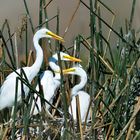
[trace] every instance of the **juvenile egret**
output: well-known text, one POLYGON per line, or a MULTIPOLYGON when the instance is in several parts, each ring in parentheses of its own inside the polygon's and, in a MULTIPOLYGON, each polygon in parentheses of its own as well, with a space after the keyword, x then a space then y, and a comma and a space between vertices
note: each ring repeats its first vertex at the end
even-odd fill
MULTIPOLYGON (((36 59, 33 65, 29 67, 24 67, 23 69, 29 82, 30 83, 37 74, 39 72, 43 59, 43 52, 40 45, 39 44, 39 40, 42 38, 53 38, 57 40, 64 41, 61 37, 57 35, 45 28, 41 28, 43 29, 38 30, 35 34, 33 38, 33 41, 36 52, 36 59)), ((14 72, 13 72, 7 76, 6 79, 3 84, 0 90, 0 110, 6 107, 10 107, 14 105, 15 99, 15 92, 17 83, 16 82, 16 78, 19 76, 14 72)), ((17 100, 18 102, 21 101, 21 82, 18 83, 17 100)), ((24 91, 26 97, 29 91, 29 88, 25 85, 23 85, 23 89, 24 91)), ((20 74, 21 73, 21 69, 16 70, 16 72, 20 74)))
MULTIPOLYGON (((60 71, 60 67, 57 65, 58 59, 58 54, 56 53, 51 57, 49 59, 49 65, 54 72, 55 74, 55 76, 53 76, 53 73, 49 70, 44 71, 42 75, 41 73, 40 80, 40 82, 43 90, 44 96, 45 99, 50 103, 52 103, 53 99, 53 96, 54 98, 56 92, 55 92, 58 87, 59 89, 60 83, 60 78, 61 80, 60 73, 57 72, 60 71)), ((31 111, 33 108, 33 115, 34 115, 38 114, 41 110, 41 102, 39 97, 35 94, 34 96, 36 100, 36 104, 38 107, 38 109, 35 105, 35 102, 33 101, 32 107, 31 111)), ((60 52, 60 60, 67 61, 80 62, 81 60, 77 58, 71 56, 63 52, 60 52)), ((47 111, 50 107, 50 105, 46 103, 45 104, 45 108, 47 111)), ((37 85, 36 90, 39 91, 39 85, 37 85)))
MULTIPOLYGON (((64 70, 63 71, 64 74, 69 74, 76 75, 80 76, 80 81, 81 79, 80 83, 74 86, 71 91, 71 99, 72 97, 71 104, 71 108, 69 105, 69 112, 73 117, 74 120, 77 121, 76 112, 76 107, 77 109, 76 102, 76 95, 80 96, 79 97, 80 110, 81 120, 83 122, 85 122, 85 120, 88 109, 90 102, 90 98, 89 94, 84 91, 81 91, 81 90, 85 85, 87 82, 87 75, 86 73, 80 65, 76 66, 75 67, 64 70), (71 109, 72 107, 72 111, 71 113, 71 109)), ((90 114, 88 114, 88 116, 87 120, 91 119, 90 118, 90 114)))

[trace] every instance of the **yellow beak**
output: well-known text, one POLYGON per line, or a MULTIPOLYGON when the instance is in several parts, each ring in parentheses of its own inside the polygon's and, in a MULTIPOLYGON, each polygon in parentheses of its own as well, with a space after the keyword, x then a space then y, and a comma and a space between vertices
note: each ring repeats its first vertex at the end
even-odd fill
MULTIPOLYGON (((68 74, 70 72, 74 72, 75 70, 75 68, 70 68, 62 70, 63 74, 68 74)), ((55 73, 61 73, 61 71, 55 71, 55 73)))
POLYGON ((70 72, 74 72, 75 70, 75 68, 67 68, 69 69, 64 69, 63 72, 63 74, 68 74, 70 72))
POLYGON ((64 42, 64 39, 61 37, 50 31, 46 33, 51 36, 53 38, 62 42, 64 42))
POLYGON ((77 62, 81 62, 83 60, 70 56, 66 55, 62 56, 70 61, 77 62))

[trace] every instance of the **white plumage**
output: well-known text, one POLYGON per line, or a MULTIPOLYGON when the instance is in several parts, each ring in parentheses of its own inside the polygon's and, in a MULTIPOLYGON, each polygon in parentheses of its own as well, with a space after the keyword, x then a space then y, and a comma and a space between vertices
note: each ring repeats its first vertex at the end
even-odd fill
MULTIPOLYGON (((33 41, 36 52, 36 59, 34 63, 31 67, 24 67, 23 69, 29 82, 30 83, 37 74, 39 72, 43 59, 43 52, 38 42, 42 38, 54 38, 61 41, 64 41, 63 38, 60 37, 48 30, 49 29, 43 28, 36 32, 33 38, 33 41)), ((15 100, 15 96, 16 84, 16 78, 19 76, 14 72, 12 72, 12 73, 8 75, 2 86, 0 90, 0 110, 6 107, 10 107, 14 105, 15 100)), ((21 82, 18 83, 18 87, 17 96, 18 96, 17 100, 18 102, 21 101, 21 82)), ((23 89, 25 93, 25 95, 26 97, 29 91, 28 87, 25 85, 24 84, 23 89)), ((21 73, 21 69, 19 69, 15 71, 19 73, 21 73)))
MULTIPOLYGON (((80 65, 79 65, 77 66, 76 66, 72 68, 64 70, 63 69, 64 74, 69 74, 76 75, 80 76, 80 83, 74 86, 71 91, 71 98, 72 96, 71 106, 70 108, 69 106, 69 112, 73 117, 74 120, 77 121, 76 112, 77 108, 76 101, 76 95, 80 96, 79 97, 80 110, 81 120, 83 123, 85 120, 86 116, 90 102, 90 98, 89 94, 83 91, 80 90, 85 86, 85 85, 87 82, 87 75, 86 73, 80 65), (72 111, 71 113, 71 108, 72 107, 72 111)), ((90 118, 90 114, 89 112, 87 120, 91 119, 90 118)))
MULTIPOLYGON (((41 73, 40 80, 40 81, 43 91, 45 100, 46 100, 50 103, 54 102, 53 101, 53 97, 55 96, 56 90, 57 89, 60 87, 60 73, 57 73, 60 71, 60 67, 57 65, 58 57, 57 53, 53 55, 49 60, 49 65, 54 72, 55 76, 53 76, 53 73, 49 70, 44 71, 42 75, 41 73)), ((38 107, 38 109, 35 105, 35 103, 33 100, 32 109, 30 110, 34 109, 33 111, 33 115, 35 115, 41 111, 41 104, 40 97, 39 97, 35 94, 34 96, 36 100, 37 97, 36 103, 38 107)), ((79 62, 82 60, 73 57, 63 52, 60 52, 60 60, 67 61, 75 61, 79 62)), ((50 107, 51 106, 47 103, 45 103, 45 108, 47 111, 50 107)), ((36 90, 39 91, 39 87, 37 84, 36 90)))

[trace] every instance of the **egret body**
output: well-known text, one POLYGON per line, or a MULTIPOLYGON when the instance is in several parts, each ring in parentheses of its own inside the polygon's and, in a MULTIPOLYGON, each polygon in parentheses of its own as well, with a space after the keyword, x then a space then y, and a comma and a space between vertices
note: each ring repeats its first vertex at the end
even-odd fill
MULTIPOLYGON (((40 69, 43 59, 43 52, 40 45, 39 44, 39 40, 42 38, 53 38, 61 41, 65 41, 61 37, 53 33, 47 29, 45 28, 38 30, 35 34, 33 38, 34 47, 36 52, 36 59, 33 65, 29 67, 24 67, 23 69, 25 73, 29 83, 31 83, 31 82, 35 76, 36 76, 40 69)), ((15 93, 16 87, 17 85, 16 80, 18 76, 15 72, 13 72, 7 76, 6 79, 3 84, 0 90, 0 110, 2 110, 4 108, 13 106, 15 101, 15 93)), ((21 86, 21 81, 18 82, 17 100, 18 102, 21 101, 21 93, 22 95, 21 86)), ((25 85, 23 85, 23 89, 25 94, 26 97, 29 91, 29 88, 25 85)), ((21 69, 16 70, 16 72, 20 74, 21 73, 21 69)))
MULTIPOLYGON (((80 76, 80 83, 74 86, 71 91, 71 107, 69 107, 69 112, 73 117, 74 120, 77 121, 76 112, 77 105, 76 104, 76 95, 80 96, 79 97, 80 110, 81 120, 83 122, 85 122, 85 120, 87 113, 90 102, 90 98, 89 94, 84 91, 81 90, 85 85, 87 82, 87 75, 83 68, 79 65, 77 66, 76 66, 72 68, 64 70, 63 71, 64 74, 69 74, 76 75, 80 76), (71 109, 72 107, 72 111, 71 113, 71 109)), ((90 118, 90 114, 88 114, 88 116, 87 120, 91 119, 90 118)))
MULTIPOLYGON (((42 75, 41 73, 40 80, 40 81, 44 95, 45 100, 46 100, 50 103, 54 102, 53 101, 53 97, 57 94, 55 94, 56 92, 56 88, 57 90, 60 86, 61 81, 60 83, 61 76, 60 78, 60 73, 57 73, 61 70, 60 69, 59 65, 57 65, 58 59, 58 55, 56 52, 49 60, 49 65, 54 72, 55 76, 53 76, 53 73, 49 70, 44 71, 42 75)), ((38 114, 41 110, 41 102, 39 96, 38 98, 36 94, 34 96, 36 100, 36 106, 34 101, 33 101, 32 107, 33 111, 33 115, 34 115, 38 114), (36 107, 37 104, 38 108, 36 107)), ((80 62, 81 60, 77 58, 71 56, 63 52, 60 52, 60 60, 65 61, 67 61, 80 62)), ((45 108, 47 111, 50 107, 51 106, 47 103, 45 103, 45 108)), ((39 91, 39 85, 37 85, 36 90, 39 91)))

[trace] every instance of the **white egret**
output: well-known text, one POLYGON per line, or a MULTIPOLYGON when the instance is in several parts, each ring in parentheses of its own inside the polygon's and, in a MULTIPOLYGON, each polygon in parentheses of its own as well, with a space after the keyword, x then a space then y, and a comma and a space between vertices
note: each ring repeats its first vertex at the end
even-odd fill
MULTIPOLYGON (((59 40, 63 42, 64 41, 63 38, 53 33, 47 29, 45 28, 41 28, 43 29, 38 30, 35 34, 33 38, 33 41, 36 52, 36 59, 33 65, 29 67, 24 67, 23 69, 29 82, 30 83, 37 74, 39 72, 43 59, 43 52, 41 46, 39 44, 39 40, 42 38, 53 38, 59 40)), ((13 72, 7 76, 6 79, 3 84, 0 90, 0 110, 6 107, 10 107, 14 105, 15 100, 15 96, 16 84, 16 78, 19 76, 14 72, 13 72)), ((17 100, 18 102, 21 101, 21 82, 18 83, 17 100)), ((25 95, 26 97, 29 91, 29 88, 25 85, 23 85, 23 89, 25 93, 25 95)), ((16 70, 16 72, 20 74, 21 73, 21 69, 16 70)))
MULTIPOLYGON (((44 71, 42 75, 41 73, 40 80, 40 84, 41 84, 44 95, 45 100, 46 100, 50 103, 54 102, 53 101, 53 96, 54 98, 56 91, 55 93, 56 89, 58 89, 60 85, 60 81, 61 77, 60 78, 60 73, 57 72, 60 71, 60 67, 57 64, 58 59, 58 55, 57 53, 55 54, 51 57, 49 59, 49 65, 54 72, 55 74, 55 76, 53 76, 53 73, 49 70, 44 71)), ((41 101, 39 97, 35 94, 34 96, 36 100, 36 105, 35 104, 34 100, 33 102, 31 111, 32 109, 33 111, 33 115, 34 115, 38 114, 41 110, 41 101), (37 105, 37 108, 36 106, 37 105)), ((60 52, 60 60, 67 61, 80 62, 81 60, 77 58, 71 56, 63 52, 60 52)), ((50 106, 48 103, 45 103, 45 109, 48 110, 49 110, 50 106)), ((39 85, 37 85, 36 90, 39 91, 39 85)))
MULTIPOLYGON (((74 86, 71 91, 71 108, 69 105, 69 112, 73 117, 74 120, 77 121, 76 108, 77 108, 76 101, 76 95, 80 96, 79 97, 80 110, 81 120, 83 122, 85 122, 85 120, 88 109, 90 102, 90 98, 89 94, 84 91, 81 91, 81 90, 85 85, 87 82, 87 75, 83 68, 79 65, 77 66, 75 66, 75 67, 64 70, 63 71, 64 74, 69 74, 76 75, 80 76, 80 81, 81 79, 80 83, 74 86), (72 111, 71 113, 71 109, 72 107, 72 111)), ((90 114, 89 112, 87 119, 88 121, 90 118, 90 114)))

